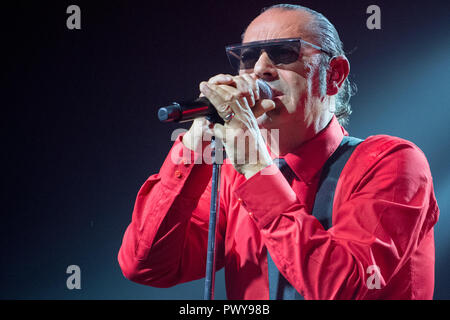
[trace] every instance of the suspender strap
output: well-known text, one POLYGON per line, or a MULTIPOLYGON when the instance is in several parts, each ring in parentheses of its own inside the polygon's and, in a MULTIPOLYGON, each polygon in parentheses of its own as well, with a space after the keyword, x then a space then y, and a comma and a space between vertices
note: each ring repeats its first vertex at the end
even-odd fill
MULTIPOLYGON (((312 215, 317 218, 326 231, 332 226, 332 214, 333 202, 335 191, 339 177, 345 165, 355 149, 363 140, 352 137, 345 136, 336 150, 323 166, 319 183, 318 190, 316 194, 312 215)), ((269 288, 269 295, 271 300, 300 300, 304 299, 286 279, 281 274, 270 256, 269 252, 267 252, 268 264, 269 288)), ((279 169, 284 175, 286 170, 279 169)))

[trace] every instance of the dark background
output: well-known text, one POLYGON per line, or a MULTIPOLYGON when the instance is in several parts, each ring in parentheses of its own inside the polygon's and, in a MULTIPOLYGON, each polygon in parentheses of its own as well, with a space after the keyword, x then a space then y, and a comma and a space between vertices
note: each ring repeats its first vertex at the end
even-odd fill
MULTIPOLYGON (((130 220, 136 193, 149 175, 157 172, 172 144, 171 131, 184 126, 160 124, 156 117, 157 107, 173 101, 198 96, 198 83, 218 73, 231 73, 223 47, 227 44, 239 42, 244 28, 259 12, 261 8, 279 2, 265 1, 187 1, 182 2, 118 1, 75 1, 20 1, 2 5, 2 69, 1 126, 2 134, 1 247, 0 294, 2 299, 202 299, 203 279, 168 289, 158 289, 132 283, 123 277, 117 262, 117 253, 125 230, 130 220), (66 8, 73 3, 81 7, 81 30, 68 30, 66 8), (68 290, 66 268, 73 263, 81 268, 81 290, 68 290)), ((351 79, 357 83, 360 92, 352 99, 353 113, 348 129, 352 135, 363 138, 375 134, 390 134, 413 141, 424 151, 430 163, 441 216, 436 228, 436 299, 450 299, 449 218, 450 169, 449 164, 450 37, 449 32, 450 4, 446 1, 310 1, 296 2, 323 13, 334 23, 345 45, 351 65, 351 79), (372 3, 381 7, 382 30, 368 30, 366 9, 372 3)), ((218 272, 216 298, 225 299, 223 271, 218 272)))

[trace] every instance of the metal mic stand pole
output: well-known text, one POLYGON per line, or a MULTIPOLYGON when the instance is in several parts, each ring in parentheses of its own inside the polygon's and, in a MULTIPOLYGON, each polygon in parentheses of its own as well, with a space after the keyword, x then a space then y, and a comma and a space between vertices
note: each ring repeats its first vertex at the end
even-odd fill
POLYGON ((221 167, 224 157, 224 150, 221 141, 216 141, 215 137, 212 137, 211 146, 211 153, 213 166, 212 171, 212 188, 211 192, 210 215, 208 238, 207 258, 206 263, 206 271, 204 293, 204 300, 214 300, 215 271, 216 243, 216 233, 218 228, 218 224, 220 208, 220 185, 221 167), (222 155, 218 159, 217 155, 222 155))

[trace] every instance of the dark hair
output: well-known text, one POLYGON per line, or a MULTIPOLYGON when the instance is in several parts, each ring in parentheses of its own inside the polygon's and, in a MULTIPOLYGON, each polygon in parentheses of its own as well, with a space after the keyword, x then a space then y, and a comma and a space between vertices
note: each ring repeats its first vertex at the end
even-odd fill
MULTIPOLYGON (((329 52, 334 56, 345 56, 345 53, 343 49, 343 44, 336 29, 332 23, 322 14, 309 8, 298 5, 284 4, 278 4, 263 9, 261 13, 271 9, 295 10, 307 12, 315 18, 308 27, 314 32, 313 36, 317 42, 317 45, 321 46, 325 51, 329 52)), ((347 76, 336 97, 336 105, 335 114, 340 124, 345 125, 348 123, 349 117, 352 112, 350 104, 350 98, 356 94, 357 89, 355 84, 350 82, 347 76)), ((320 85, 323 93, 326 88, 326 72, 329 66, 330 57, 323 53, 320 63, 321 81, 320 85)))

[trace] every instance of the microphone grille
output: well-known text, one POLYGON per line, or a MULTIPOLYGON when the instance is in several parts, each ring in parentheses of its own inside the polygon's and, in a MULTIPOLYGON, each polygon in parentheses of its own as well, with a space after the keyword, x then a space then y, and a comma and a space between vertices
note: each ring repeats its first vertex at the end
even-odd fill
POLYGON ((263 99, 272 99, 273 93, 272 95, 272 90, 269 85, 265 81, 261 79, 257 79, 256 82, 259 88, 260 92, 260 98, 263 99))

